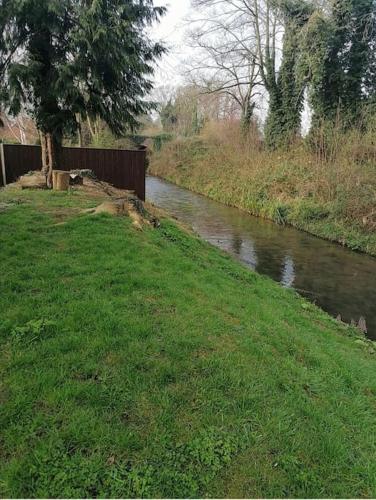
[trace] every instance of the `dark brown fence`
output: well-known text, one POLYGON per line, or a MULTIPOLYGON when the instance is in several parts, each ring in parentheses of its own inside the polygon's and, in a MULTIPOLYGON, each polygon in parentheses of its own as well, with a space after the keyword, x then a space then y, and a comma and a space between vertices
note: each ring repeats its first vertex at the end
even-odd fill
MULTIPOLYGON (((99 149, 92 148, 62 148, 60 170, 85 169, 91 169, 96 175, 99 180, 108 182, 118 188, 134 191, 140 199, 145 200, 146 151, 140 151, 99 149)), ((0 186, 5 184, 1 170, 5 170, 7 184, 15 181, 20 176, 30 171, 41 169, 41 148, 37 146, 1 145, 4 168, 0 168, 0 186)))

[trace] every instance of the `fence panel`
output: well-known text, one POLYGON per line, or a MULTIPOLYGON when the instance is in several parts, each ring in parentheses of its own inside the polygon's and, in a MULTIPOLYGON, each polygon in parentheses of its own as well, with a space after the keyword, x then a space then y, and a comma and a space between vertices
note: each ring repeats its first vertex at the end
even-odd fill
POLYGON ((41 148, 37 146, 8 145, 4 144, 4 157, 6 176, 7 184, 16 181, 18 177, 32 170, 41 170, 41 148))
MULTIPOLYGON (((63 170, 82 169, 87 168, 93 170, 99 180, 111 183, 115 187, 134 191, 140 199, 145 200, 146 151, 116 150, 89 148, 63 148, 61 156, 61 164, 59 168, 63 170)), ((18 177, 30 171, 41 169, 41 147, 39 146, 4 145, 4 154, 7 183, 15 182, 18 177)), ((0 185, 4 184, 1 174, 0 175, 0 185)))

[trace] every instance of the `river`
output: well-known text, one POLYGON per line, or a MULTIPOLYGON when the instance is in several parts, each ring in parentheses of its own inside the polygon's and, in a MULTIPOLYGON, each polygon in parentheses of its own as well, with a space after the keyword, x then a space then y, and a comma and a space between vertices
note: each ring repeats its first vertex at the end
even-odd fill
POLYGON ((357 324, 361 317, 365 319, 369 338, 376 340, 376 259, 370 256, 354 252, 339 245, 318 238, 293 228, 279 225, 252 216, 238 209, 229 207, 155 177, 148 176, 146 184, 146 199, 193 228, 202 238, 228 252, 257 272, 269 276, 283 286, 294 288, 301 294, 335 317, 340 315, 343 321, 350 323, 353 319, 357 324))

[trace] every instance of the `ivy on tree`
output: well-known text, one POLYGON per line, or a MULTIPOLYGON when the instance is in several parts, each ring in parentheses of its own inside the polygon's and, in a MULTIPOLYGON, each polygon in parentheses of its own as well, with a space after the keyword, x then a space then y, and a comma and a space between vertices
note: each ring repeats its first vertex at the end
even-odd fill
POLYGON ((267 83, 267 89, 269 93, 269 109, 265 129, 265 137, 267 146, 271 149, 290 145, 300 135, 301 117, 304 101, 304 91, 307 83, 299 71, 301 54, 301 41, 302 33, 313 12, 312 3, 301 0, 285 0, 277 4, 283 18, 284 32, 281 67, 278 72, 268 71, 271 77, 267 83))
POLYGON ((302 46, 303 57, 306 61, 304 70, 309 77, 309 92, 310 102, 313 112, 313 129, 317 129, 325 124, 336 124, 346 129, 357 124, 365 105, 375 94, 376 4, 376 0, 331 0, 327 6, 327 10, 317 12, 311 21, 302 46))

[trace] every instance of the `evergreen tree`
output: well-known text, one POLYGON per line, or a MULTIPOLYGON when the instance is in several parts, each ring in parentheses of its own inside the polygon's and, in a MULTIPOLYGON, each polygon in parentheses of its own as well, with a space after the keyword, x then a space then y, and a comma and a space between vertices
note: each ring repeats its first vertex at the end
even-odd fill
POLYGON ((178 118, 177 114, 176 109, 171 99, 170 98, 166 105, 161 108, 160 115, 161 123, 164 131, 169 132, 173 132, 178 122, 178 118))
POLYGON ((370 89, 374 84, 371 61, 374 55, 375 41, 374 19, 376 4, 375 0, 331 0, 329 7, 329 15, 321 14, 316 17, 316 24, 312 26, 306 45, 308 63, 306 68, 310 74, 310 102, 313 109, 313 124, 315 128, 325 122, 333 123, 339 120, 344 127, 352 126, 359 118, 363 102, 366 95, 367 76, 370 89), (319 46, 319 57, 317 52, 319 46))
POLYGON ((367 36, 369 40, 369 45, 367 66, 365 78, 364 83, 364 88, 365 94, 367 101, 371 102, 374 109, 376 102, 376 0, 374 0, 374 5, 372 13, 369 17, 366 29, 367 29, 367 36))
POLYGON ((152 85, 148 77, 153 72, 152 62, 163 53, 163 47, 152 42, 145 29, 165 12, 163 8, 153 6, 153 0, 22 0, 0 0, 1 22, 4 28, 0 41, 1 66, 5 66, 1 97, 11 114, 17 115, 23 105, 35 121, 41 133, 44 171, 50 181, 52 169, 58 167, 59 151, 64 134, 77 131, 79 124, 77 117, 101 118, 116 135, 123 134, 127 128, 136 126, 137 116, 146 112, 150 106, 144 99, 152 85))

